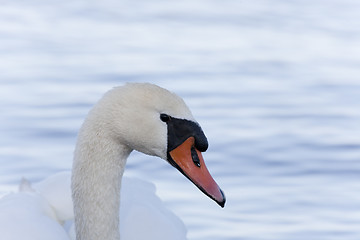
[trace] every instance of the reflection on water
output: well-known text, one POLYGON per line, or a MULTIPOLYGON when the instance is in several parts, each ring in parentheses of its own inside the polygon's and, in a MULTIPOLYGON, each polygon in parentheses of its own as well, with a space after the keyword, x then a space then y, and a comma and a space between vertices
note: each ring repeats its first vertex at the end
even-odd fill
POLYGON ((360 210, 360 130, 359 33, 358 26, 360 5, 355 1, 314 1, 310 3, 275 1, 195 1, 168 2, 160 1, 118 2, 106 1, 49 3, 41 0, 29 3, 14 1, 6 3, 0 10, 0 105, 1 111, 0 166, 0 193, 14 189, 23 175, 35 182, 57 171, 71 168, 72 155, 77 131, 89 108, 111 87, 134 81, 146 81, 156 83, 177 93, 185 99, 208 136, 210 148, 204 155, 210 170, 227 195, 228 202, 225 208, 221 209, 204 196, 172 168, 160 160, 133 152, 125 174, 134 175, 155 182, 160 196, 184 221, 189 230, 189 239, 248 239, 359 239, 360 210))

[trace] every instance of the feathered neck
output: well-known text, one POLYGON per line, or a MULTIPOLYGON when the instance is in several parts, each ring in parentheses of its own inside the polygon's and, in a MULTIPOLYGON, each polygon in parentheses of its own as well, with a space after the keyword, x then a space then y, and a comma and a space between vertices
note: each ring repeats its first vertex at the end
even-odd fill
POLYGON ((103 131, 103 126, 97 126, 88 118, 84 123, 80 130, 74 156, 72 179, 72 194, 74 205, 75 223, 77 240, 96 240, 100 239, 115 240, 119 240, 119 215, 121 179, 123 174, 127 158, 132 150, 111 138, 108 133, 103 131))

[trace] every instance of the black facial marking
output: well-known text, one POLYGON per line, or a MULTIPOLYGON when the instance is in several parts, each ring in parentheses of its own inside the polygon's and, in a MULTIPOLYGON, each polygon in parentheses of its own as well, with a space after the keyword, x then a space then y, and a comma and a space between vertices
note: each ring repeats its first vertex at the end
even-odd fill
POLYGON ((181 119, 169 117, 170 120, 166 122, 168 130, 168 152, 173 150, 180 145, 187 139, 190 137, 195 137, 195 148, 202 152, 206 151, 208 147, 208 142, 206 137, 200 126, 196 123, 185 119, 181 119))

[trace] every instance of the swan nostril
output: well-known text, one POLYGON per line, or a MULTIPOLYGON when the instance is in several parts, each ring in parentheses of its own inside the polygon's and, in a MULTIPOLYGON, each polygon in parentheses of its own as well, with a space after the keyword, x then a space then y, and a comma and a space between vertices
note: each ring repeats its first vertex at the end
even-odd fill
POLYGON ((192 159, 194 163, 197 167, 198 167, 202 166, 200 164, 200 160, 197 153, 195 148, 193 146, 191 149, 191 153, 192 159))

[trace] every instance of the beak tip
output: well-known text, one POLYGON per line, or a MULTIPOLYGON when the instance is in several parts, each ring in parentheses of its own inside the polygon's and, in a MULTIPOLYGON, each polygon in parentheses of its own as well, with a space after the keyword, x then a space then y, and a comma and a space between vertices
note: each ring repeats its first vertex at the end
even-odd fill
POLYGON ((223 208, 224 208, 226 200, 226 198, 224 193, 219 187, 220 192, 222 196, 221 200, 216 200, 216 201, 219 205, 220 206, 223 208))

